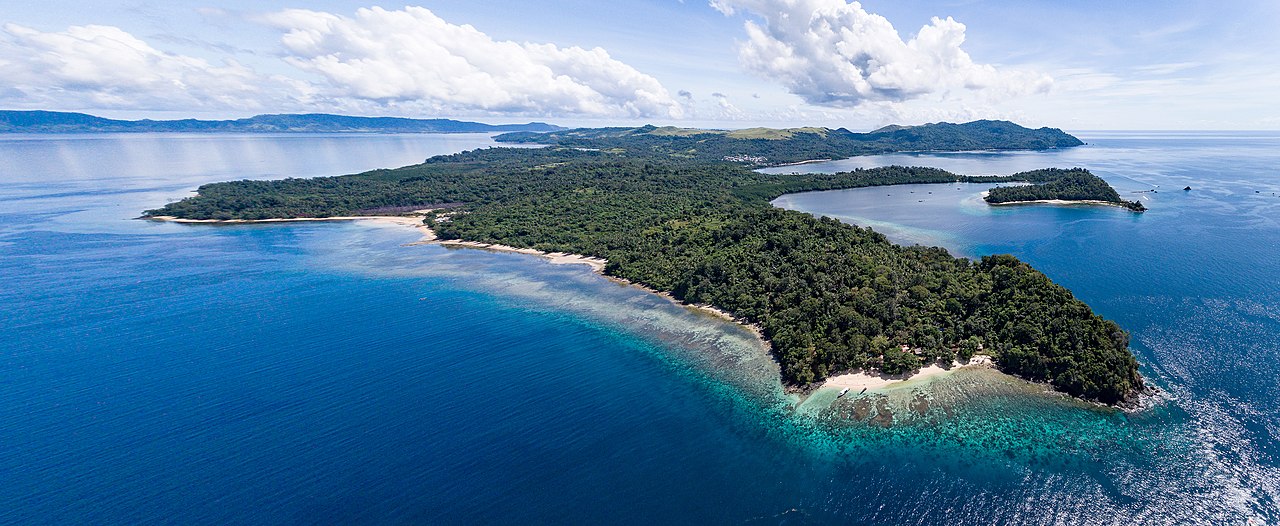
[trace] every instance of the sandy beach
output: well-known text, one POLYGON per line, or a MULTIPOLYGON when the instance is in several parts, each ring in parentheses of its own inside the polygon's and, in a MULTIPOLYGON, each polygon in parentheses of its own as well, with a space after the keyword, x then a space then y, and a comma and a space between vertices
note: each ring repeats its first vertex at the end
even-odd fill
POLYGON ((422 244, 435 241, 436 237, 433 231, 424 224, 422 215, 414 216, 338 216, 322 218, 279 218, 255 220, 244 220, 240 219, 226 220, 204 219, 188 219, 171 216, 158 216, 144 217, 148 220, 190 224, 202 224, 225 225, 268 223, 308 222, 356 221, 367 221, 413 227, 417 228, 423 236, 419 241, 410 244, 422 244))
MULTIPOLYGON (((1070 200, 1048 199, 1046 200, 1037 200, 1013 201, 998 203, 993 203, 987 202, 988 205, 993 206, 1036 204, 1065 205, 1095 205, 1125 207, 1122 203, 1098 200, 1070 200)), ((984 191, 980 194, 984 199, 989 195, 989 191, 984 191)))
POLYGON ((461 247, 502 252, 507 252, 539 256, 549 260, 552 264, 584 264, 589 266, 598 273, 603 273, 607 261, 599 258, 560 252, 547 252, 529 248, 518 248, 504 245, 458 240, 439 240, 434 242, 447 247, 461 247))
POLYGON ((951 373, 959 369, 969 367, 988 367, 992 366, 991 357, 984 355, 976 355, 966 363, 956 362, 949 368, 944 368, 936 363, 922 368, 915 373, 895 375, 869 374, 865 372, 849 373, 828 378, 819 389, 848 389, 853 392, 859 392, 864 389, 873 390, 892 388, 909 381, 921 380, 951 373))
POLYGON ((1014 201, 999 203, 988 203, 989 205, 994 206, 1029 204, 1075 205, 1099 205, 1124 207, 1123 204, 1106 201, 1096 200, 1064 200, 1053 199, 1049 200, 1014 201))

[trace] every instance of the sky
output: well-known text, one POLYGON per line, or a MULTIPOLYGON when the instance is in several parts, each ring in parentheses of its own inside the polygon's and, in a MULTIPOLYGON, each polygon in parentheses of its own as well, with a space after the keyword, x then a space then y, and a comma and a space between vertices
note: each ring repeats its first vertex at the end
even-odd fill
POLYGON ((237 118, 256 114, 314 112, 423 118, 453 118, 498 123, 542 121, 571 126, 652 124, 725 128, 760 126, 824 126, 868 130, 886 125, 1002 118, 1032 127, 1051 126, 1071 130, 1280 130, 1280 1, 955 0, 707 0, 563 1, 451 0, 376 5, 358 1, 226 1, 0 0, 0 49, 0 108, 78 111, 116 118, 237 118))

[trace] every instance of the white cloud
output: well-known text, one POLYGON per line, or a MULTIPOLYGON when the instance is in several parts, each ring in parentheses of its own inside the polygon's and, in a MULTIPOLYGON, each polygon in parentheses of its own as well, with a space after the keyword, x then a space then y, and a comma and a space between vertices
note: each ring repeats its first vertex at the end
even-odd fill
POLYGON ((605 50, 496 40, 471 26, 451 24, 423 7, 409 7, 391 12, 378 7, 358 10, 353 18, 307 10, 288 10, 264 16, 263 21, 287 32, 281 39, 289 55, 285 60, 302 70, 320 75, 330 83, 326 95, 336 98, 353 98, 388 105, 424 105, 438 110, 548 115, 559 114, 636 117, 680 117, 684 109, 657 80, 611 57, 605 50))
POLYGON ((718 117, 722 119, 740 119, 745 117, 745 113, 729 101, 729 97, 723 93, 715 92, 712 96, 717 106, 719 113, 718 117))
POLYGON ((217 66, 202 59, 162 52, 117 27, 96 25, 74 26, 62 32, 44 32, 14 24, 5 24, 0 39, 0 75, 10 87, 4 99, 11 104, 53 107, 78 107, 148 109, 261 109, 265 92, 286 80, 263 78, 250 69, 231 60, 217 66))
POLYGON ((1047 90, 1053 81, 1048 76, 1031 72, 999 70, 995 66, 975 63, 961 47, 965 39, 965 26, 951 18, 934 18, 906 42, 886 18, 865 11, 858 2, 847 3, 843 0, 711 0, 711 5, 725 14, 751 13, 760 19, 745 21, 747 39, 739 44, 739 56, 744 67, 760 76, 777 81, 809 104, 833 107, 853 107, 870 102, 901 102, 936 93, 945 94, 952 91, 983 92, 993 97, 1016 95, 1047 90))

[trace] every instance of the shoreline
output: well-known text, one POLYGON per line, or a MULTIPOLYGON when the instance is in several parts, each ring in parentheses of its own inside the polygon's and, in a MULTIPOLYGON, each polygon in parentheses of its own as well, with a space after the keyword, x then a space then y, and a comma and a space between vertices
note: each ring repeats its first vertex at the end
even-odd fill
MULTIPOLYGON (((529 248, 518 248, 505 245, 459 240, 436 240, 431 243, 447 247, 456 247, 539 256, 548 260, 553 264, 586 264, 598 275, 620 285, 633 287, 661 297, 674 304, 699 313, 715 317, 739 325, 753 334, 767 352, 771 352, 771 346, 758 326, 741 320, 729 313, 710 305, 685 303, 677 299, 667 292, 657 290, 624 278, 609 275, 604 272, 607 263, 606 259, 576 254, 557 252, 547 252, 529 248)), ((795 390, 784 384, 784 389, 795 390)))
POLYGON ((438 240, 431 230, 423 225, 424 229, 431 233, 432 243, 447 247, 479 249, 497 252, 513 253, 538 256, 548 260, 553 264, 584 264, 589 266, 597 273, 602 275, 607 261, 601 258, 561 252, 547 252, 530 248, 518 248, 505 245, 459 240, 438 240))
MULTIPOLYGON (((440 240, 432 229, 423 223, 425 210, 413 215, 389 216, 338 216, 322 218, 277 218, 257 220, 216 220, 186 219, 169 216, 139 217, 145 220, 186 224, 239 225, 302 222, 366 221, 416 228, 423 235, 418 241, 402 244, 408 246, 435 244, 448 248, 472 249, 537 256, 547 260, 552 264, 581 264, 589 266, 594 273, 619 285, 633 287, 661 297, 685 309, 733 323, 750 332, 773 360, 771 344, 764 336, 761 327, 738 318, 727 312, 710 305, 684 303, 668 293, 622 278, 608 275, 604 271, 608 261, 602 258, 561 252, 548 252, 530 248, 520 248, 499 244, 460 240, 440 240)), ((992 359, 989 355, 976 355, 967 363, 955 362, 946 368, 934 363, 909 374, 890 375, 872 374, 862 371, 827 377, 820 385, 795 386, 780 383, 786 393, 801 394, 803 400, 822 390, 839 389, 878 391, 890 390, 912 381, 929 379, 950 374, 961 369, 980 367, 995 369, 992 359)), ((1052 387, 1046 386, 1049 392, 1056 392, 1052 387)))
POLYGON ((1070 200, 1050 199, 1048 200, 1010 201, 1006 202, 996 203, 987 202, 988 205, 993 206, 1036 204, 1069 205, 1095 205, 1114 206, 1123 208, 1127 208, 1124 204, 1107 201, 1095 200, 1070 200))
POLYGON ((189 219, 172 216, 145 216, 138 218, 150 221, 169 222, 182 224, 237 225, 301 222, 369 221, 405 226, 416 227, 422 235, 421 239, 409 244, 426 244, 437 240, 434 232, 422 222, 423 216, 387 216, 371 215, 369 216, 339 216, 320 218, 275 218, 255 220, 236 219, 228 220, 204 219, 189 219))
POLYGON ((1031 204, 1072 205, 1094 205, 1111 206, 1129 209, 1124 203, 1119 203, 1110 201, 1096 200, 1072 200, 1052 199, 1038 200, 1010 201, 998 203, 994 203, 984 200, 989 195, 989 191, 983 191, 980 195, 985 203, 990 206, 1022 205, 1031 204))
POLYGON ((935 377, 947 375, 961 369, 976 367, 994 368, 991 357, 986 355, 975 355, 966 363, 955 361, 948 367, 943 367, 935 362, 914 372, 895 375, 879 374, 871 374, 865 371, 844 374, 828 377, 815 391, 830 389, 848 389, 852 392, 862 390, 877 391, 895 388, 911 381, 924 380, 935 377))
MULTIPOLYGON (((561 252, 547 252, 530 248, 520 248, 499 244, 450 239, 440 240, 433 230, 422 222, 424 215, 430 210, 421 210, 412 215, 390 216, 338 216, 322 218, 278 218, 255 220, 243 220, 185 219, 172 216, 145 216, 138 219, 187 224, 228 225, 241 225, 267 223, 342 221, 367 221, 416 227, 423 235, 420 240, 403 245, 408 246, 435 244, 448 248, 462 248, 529 255, 541 257, 553 264, 581 264, 589 266, 596 274, 617 284, 634 287, 659 296, 681 307, 737 324, 752 333, 767 353, 772 351, 759 326, 741 321, 729 313, 709 305, 683 303, 669 294, 623 278, 608 275, 604 272, 607 259, 561 252)), ((784 384, 784 390, 792 391, 797 390, 784 384)))
POLYGON ((809 159, 800 161, 777 164, 773 164, 760 167, 763 168, 777 168, 793 166, 797 166, 815 163, 836 161, 850 159, 851 158, 829 159, 809 159))

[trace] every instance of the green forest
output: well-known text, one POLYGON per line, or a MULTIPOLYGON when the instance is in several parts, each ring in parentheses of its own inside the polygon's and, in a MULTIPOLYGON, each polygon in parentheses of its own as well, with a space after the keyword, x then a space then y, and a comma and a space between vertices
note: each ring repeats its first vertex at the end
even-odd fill
POLYGON ((1007 121, 980 120, 962 124, 938 123, 915 126, 889 126, 867 133, 856 133, 845 129, 809 128, 776 129, 760 128, 732 131, 661 127, 570 129, 548 133, 514 132, 496 136, 498 142, 541 144, 603 150, 625 150, 634 155, 644 153, 704 161, 727 161, 759 166, 767 166, 822 159, 837 159, 855 156, 907 151, 1033 150, 1079 146, 1084 142, 1056 128, 1029 129, 1007 121))
POLYGON ((1014 176, 1036 184, 1017 186, 1004 186, 991 189, 985 199, 987 203, 995 204, 1034 201, 1039 200, 1059 200, 1080 201, 1089 200, 1113 203, 1137 212, 1143 212, 1147 208, 1139 201, 1126 201, 1105 181, 1084 169, 1075 168, 1067 170, 1053 168, 1021 173, 1014 176))
POLYGON ((582 254, 607 259, 606 273, 665 292, 686 303, 712 305, 760 327, 778 361, 786 384, 803 387, 835 374, 864 368, 899 373, 933 361, 968 357, 981 348, 1005 372, 1048 383, 1065 393, 1114 405, 1143 385, 1124 330, 1094 313, 1067 290, 1012 256, 990 256, 977 261, 953 257, 944 248, 900 247, 870 229, 771 206, 770 200, 789 192, 912 183, 1011 182, 1047 183, 1057 176, 1051 171, 999 177, 967 177, 932 168, 888 167, 830 174, 790 175, 756 173, 739 163, 698 161, 646 151, 589 151, 573 148, 510 149, 494 148, 434 157, 419 165, 339 177, 215 183, 200 187, 198 195, 149 211, 145 215, 206 219, 247 219, 336 216, 392 207, 441 208, 425 219, 441 237, 582 254))

